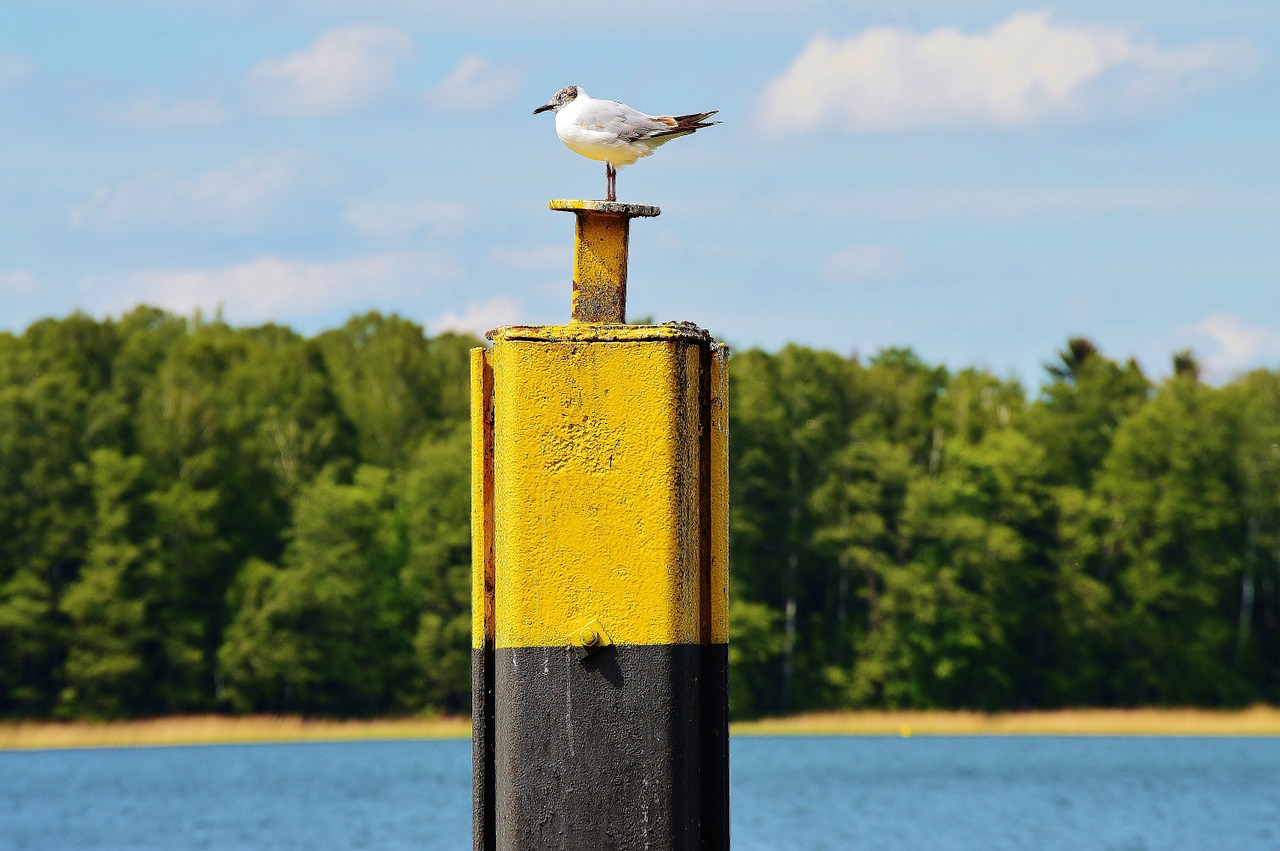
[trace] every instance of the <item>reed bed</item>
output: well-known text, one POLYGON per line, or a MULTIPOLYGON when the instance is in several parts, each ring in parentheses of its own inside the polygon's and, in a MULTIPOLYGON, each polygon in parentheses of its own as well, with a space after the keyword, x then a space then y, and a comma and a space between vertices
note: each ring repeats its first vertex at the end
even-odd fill
POLYGON ((346 720, 305 719, 291 716, 237 716, 180 716, 120 722, 23 722, 0 724, 0 749, 44 749, 94 747, 121 747, 241 743, 465 738, 470 736, 470 719, 461 717, 420 719, 346 720))
MULTIPOLYGON (((1180 709, 1081 709, 1039 712, 984 713, 935 711, 871 711, 816 713, 735 723, 730 726, 734 735, 849 735, 878 736, 951 735, 1280 736, 1280 707, 1256 707, 1235 711, 1180 709)), ((470 719, 462 716, 421 719, 343 720, 305 719, 293 716, 208 716, 171 717, 119 722, 0 722, 0 750, 326 741, 453 739, 470 737, 470 719)))
POLYGON ((1168 736, 1280 736, 1280 708, 1259 706, 1242 710, 1226 711, 1191 709, 1075 709, 1050 711, 995 713, 940 711, 878 711, 819 713, 735 723, 731 727, 733 733, 740 735, 1011 735, 1168 736))

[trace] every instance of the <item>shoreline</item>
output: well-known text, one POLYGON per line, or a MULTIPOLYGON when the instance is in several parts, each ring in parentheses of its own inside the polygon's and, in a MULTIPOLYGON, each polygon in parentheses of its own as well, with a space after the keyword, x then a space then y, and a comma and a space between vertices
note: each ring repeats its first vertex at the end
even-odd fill
POLYGON ((1280 707, 1256 706, 1241 710, 1219 710, 1168 708, 1106 709, 1074 709, 987 713, 968 711, 873 710, 849 712, 825 712, 733 723, 730 730, 737 735, 751 736, 758 735, 971 736, 1280 736, 1280 707))
MULTIPOLYGON (((1280 736, 1280 707, 1258 706, 1243 710, 1155 709, 1086 709, 993 713, 954 711, 879 711, 823 712, 731 723, 731 733, 737 736, 838 735, 877 736, 1231 736, 1280 736)), ((17 750, 390 740, 467 739, 471 735, 470 717, 409 718, 368 720, 324 720, 285 716, 231 716, 201 715, 112 722, 0 722, 0 751, 17 750)))
POLYGON ((56 722, 34 721, 0 722, 0 751, 15 750, 290 743, 385 740, 454 739, 471 738, 471 717, 406 718, 357 720, 311 719, 295 716, 237 716, 200 715, 103 722, 56 722))

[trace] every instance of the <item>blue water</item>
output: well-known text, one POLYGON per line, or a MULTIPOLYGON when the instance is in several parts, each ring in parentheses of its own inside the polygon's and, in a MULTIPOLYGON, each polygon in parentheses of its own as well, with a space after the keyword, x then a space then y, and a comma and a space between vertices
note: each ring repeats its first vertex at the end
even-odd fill
MULTIPOLYGON (((734 851, 861 849, 1044 849, 1187 849, 1221 851, 1280 849, 1280 739, 1051 738, 736 738, 732 744, 732 830, 734 851)), ((0 752, 0 849, 164 849, 444 849, 459 851, 470 846, 470 743, 417 741, 16 752, 0 752)))

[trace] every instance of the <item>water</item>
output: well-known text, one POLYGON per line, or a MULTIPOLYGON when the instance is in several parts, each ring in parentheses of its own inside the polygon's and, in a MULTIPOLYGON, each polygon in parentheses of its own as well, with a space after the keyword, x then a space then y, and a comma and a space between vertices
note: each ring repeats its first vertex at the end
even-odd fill
MULTIPOLYGON (((798 738, 736 738, 732 744, 732 827, 734 851, 818 851, 822 849, 982 849, 1065 849, 1267 851, 1280 848, 1280 739, 1046 738, 798 738)), ((470 829, 470 745, 464 741, 416 741, 21 752, 0 752, 0 849, 126 849, 178 851, 189 849, 467 849, 470 829)))
POLYGON ((786 739, 734 741, 731 796, 733 841, 736 851, 776 851, 830 849, 930 849, 936 851, 1007 849, 1050 851, 1073 849, 1237 851, 1280 850, 1280 739, 979 737, 943 738, 813 738, 792 747, 786 739))

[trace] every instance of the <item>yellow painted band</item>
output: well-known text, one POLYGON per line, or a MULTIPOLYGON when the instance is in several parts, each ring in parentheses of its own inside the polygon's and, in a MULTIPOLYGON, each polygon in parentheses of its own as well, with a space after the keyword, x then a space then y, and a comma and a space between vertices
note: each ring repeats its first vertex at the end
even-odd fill
POLYGON ((575 320, 590 322, 625 322, 625 309, 629 236, 629 220, 621 216, 579 215, 577 220, 574 256, 572 303, 572 315, 575 320))
POLYGON ((716 459, 727 460, 727 431, 707 396, 717 397, 723 409, 723 361, 705 357, 709 343, 676 329, 659 339, 609 340, 556 339, 548 328, 544 339, 511 339, 509 334, 496 333, 492 356, 494 397, 493 465, 495 589, 494 635, 496 647, 566 646, 583 623, 598 619, 617 644, 721 643, 727 639, 727 529, 724 506, 712 510, 705 500, 725 502, 728 488, 716 483, 716 459), (712 452, 704 452, 703 428, 710 428, 712 452), (703 528, 711 529, 708 549, 703 528))
POLYGON ((470 350, 471 402, 471 482, 472 562, 472 646, 476 649, 492 646, 493 630, 493 598, 494 576, 493 544, 492 389, 492 372, 489 351, 483 347, 470 350))

